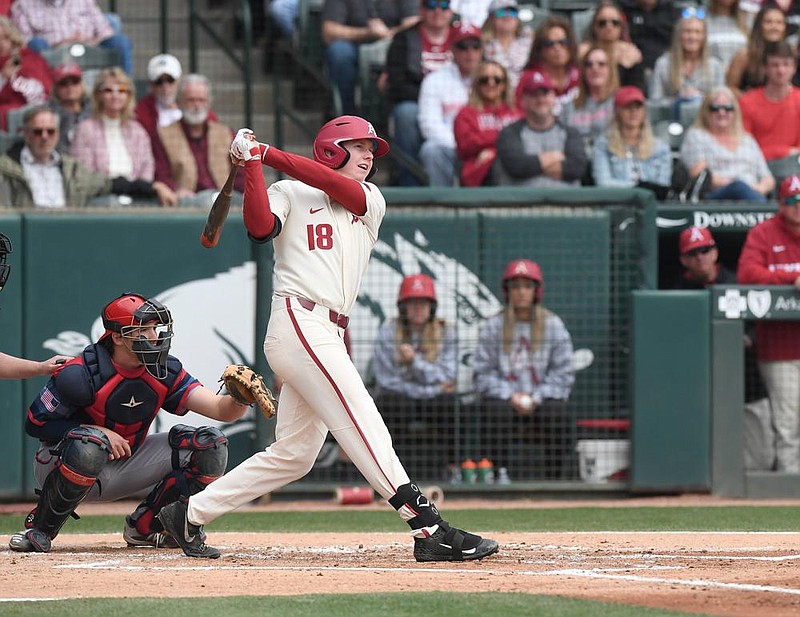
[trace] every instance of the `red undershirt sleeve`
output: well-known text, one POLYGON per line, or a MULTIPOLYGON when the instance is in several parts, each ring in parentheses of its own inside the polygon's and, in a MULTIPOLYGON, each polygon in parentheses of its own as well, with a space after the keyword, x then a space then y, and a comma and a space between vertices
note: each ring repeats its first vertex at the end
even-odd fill
POLYGON ((351 212, 362 217, 367 211, 366 196, 360 182, 346 177, 327 167, 306 157, 284 152, 271 145, 264 153, 262 148, 262 159, 265 164, 273 168, 324 192, 351 212))
POLYGON ((268 194, 259 159, 252 159, 244 164, 245 179, 245 188, 243 202, 243 218, 245 226, 250 236, 256 240, 262 240, 268 238, 275 228, 275 218, 270 208, 268 194))

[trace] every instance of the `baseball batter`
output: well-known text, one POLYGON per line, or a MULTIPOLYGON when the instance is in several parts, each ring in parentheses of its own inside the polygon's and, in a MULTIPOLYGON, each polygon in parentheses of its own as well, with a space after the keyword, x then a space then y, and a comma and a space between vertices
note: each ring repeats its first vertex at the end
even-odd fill
POLYGON ((278 408, 274 444, 255 454, 209 486, 203 493, 169 505, 158 515, 165 528, 174 535, 188 557, 219 558, 220 551, 203 543, 202 525, 308 474, 329 430, 372 487, 394 507, 411 528, 415 539, 414 556, 419 561, 457 561, 483 558, 498 551, 498 543, 450 526, 410 479, 392 447, 392 437, 345 348, 344 333, 387 206, 379 188, 367 180, 372 174, 374 159, 388 153, 389 146, 364 118, 344 115, 323 125, 314 142, 314 161, 257 142, 249 129, 240 130, 230 147, 232 162, 244 166, 246 177, 243 216, 249 236, 256 242, 274 241, 276 287, 263 351, 272 369, 283 381, 278 408), (296 179, 276 182, 267 189, 260 167, 263 163, 296 179))

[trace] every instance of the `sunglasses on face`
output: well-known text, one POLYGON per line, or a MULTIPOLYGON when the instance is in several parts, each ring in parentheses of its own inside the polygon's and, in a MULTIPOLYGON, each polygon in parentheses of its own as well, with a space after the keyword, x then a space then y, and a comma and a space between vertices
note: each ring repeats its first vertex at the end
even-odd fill
POLYGON ((609 64, 605 61, 599 60, 597 61, 585 61, 584 63, 584 67, 589 68, 601 67, 605 67, 609 64))
POLYGON ((173 77, 164 75, 152 83, 156 84, 154 85, 172 84, 176 81, 173 77))
POLYGON ((514 17, 514 18, 518 17, 519 13, 518 9, 512 8, 502 8, 494 11, 493 15, 497 18, 510 17, 514 17))
POLYGON ((683 9, 681 14, 681 18, 684 19, 694 18, 702 20, 706 17, 705 9, 692 7, 688 7, 683 9))
POLYGON ((605 27, 610 25, 616 28, 621 26, 622 23, 620 19, 615 19, 600 19, 596 21, 596 25, 601 28, 605 27))
POLYGON ((427 0, 421 4, 427 9, 430 10, 434 10, 438 8, 444 11, 450 8, 450 0, 427 0))
POLYGON ((733 105, 710 104, 709 107, 709 111, 713 113, 718 113, 724 111, 730 113, 734 112, 735 109, 733 105))
POLYGON ((706 246, 704 247, 700 247, 686 252, 683 256, 690 257, 696 257, 699 255, 703 255, 707 254, 715 248, 711 246, 706 246))
POLYGON ((109 87, 105 87, 100 90, 104 94, 114 93, 115 94, 126 94, 130 91, 127 87, 123 86, 113 86, 109 87))
POLYGON ((62 80, 57 83, 58 86, 70 86, 79 84, 81 82, 81 78, 77 77, 69 77, 71 78, 66 78, 62 80))
POLYGON ((479 77, 477 81, 481 85, 485 85, 490 84, 498 85, 504 83, 505 79, 501 76, 488 76, 484 75, 479 77))
POLYGON ((561 39, 544 39, 542 43, 544 48, 552 48, 556 46, 567 47, 569 43, 568 38, 563 38, 561 39))
POLYGON ((460 41, 455 45, 456 49, 461 50, 477 50, 482 48, 482 42, 478 40, 472 39, 470 40, 460 41))
POLYGON ((52 136, 56 134, 58 130, 57 128, 32 128, 31 131, 36 137, 41 137, 46 134, 48 137, 52 136))

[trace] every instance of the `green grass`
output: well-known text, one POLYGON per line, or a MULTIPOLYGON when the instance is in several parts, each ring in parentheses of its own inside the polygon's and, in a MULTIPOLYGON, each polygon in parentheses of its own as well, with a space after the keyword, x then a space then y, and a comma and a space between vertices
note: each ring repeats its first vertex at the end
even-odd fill
MULTIPOLYGON (((787 506, 719 506, 714 507, 569 507, 538 509, 467 509, 443 513, 453 524, 466 529, 503 532, 592 531, 796 531, 800 528, 800 508, 787 506)), ((405 526, 388 506, 385 511, 361 510, 340 510, 317 512, 235 512, 227 514, 208 526, 208 531, 273 532, 340 532, 359 531, 382 532, 405 531, 405 526)), ((77 521, 70 519, 63 528, 63 533, 108 533, 121 531, 123 517, 119 515, 89 515, 77 521)), ((9 534, 20 530, 24 516, 20 515, 0 515, 0 533, 9 534)))
POLYGON ((121 600, 91 599, 51 602, 19 603, 0 603, 0 613, 5 617, 44 617, 48 615, 79 615, 83 617, 141 617, 145 615, 191 615, 195 617, 250 617, 254 615, 277 615, 281 617, 350 617, 354 615, 388 617, 588 617, 653 617, 686 616, 684 613, 553 596, 534 596, 516 593, 405 593, 397 594, 313 595, 271 597, 251 596, 193 599, 125 599, 121 600))

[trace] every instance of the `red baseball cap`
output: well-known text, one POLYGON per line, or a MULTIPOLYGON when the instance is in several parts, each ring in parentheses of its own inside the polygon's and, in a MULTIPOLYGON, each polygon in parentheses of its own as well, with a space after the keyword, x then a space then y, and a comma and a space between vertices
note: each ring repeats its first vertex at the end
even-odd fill
POLYGON ((797 203, 800 199, 800 176, 796 175, 792 175, 784 178, 779 187, 778 197, 780 201, 785 201, 792 204, 797 203))
POLYGON ((680 235, 679 242, 679 253, 684 254, 698 248, 709 247, 715 247, 716 243, 709 229, 705 227, 698 227, 694 226, 683 230, 680 235))
POLYGON ((531 94, 541 90, 555 91, 555 87, 552 82, 546 74, 537 70, 535 71, 523 73, 521 81, 520 91, 524 94, 531 94))
POLYGON ((75 63, 65 63, 59 65, 52 70, 53 83, 58 83, 67 78, 74 77, 82 78, 82 71, 79 65, 75 63))
POLYGON ((482 31, 474 25, 467 23, 453 26, 451 32, 451 47, 463 41, 471 39, 477 40, 482 42, 482 31))
POLYGON ((624 107, 632 103, 637 102, 644 104, 645 102, 645 97, 642 91, 637 86, 623 86, 617 92, 615 98, 615 107, 624 107))

